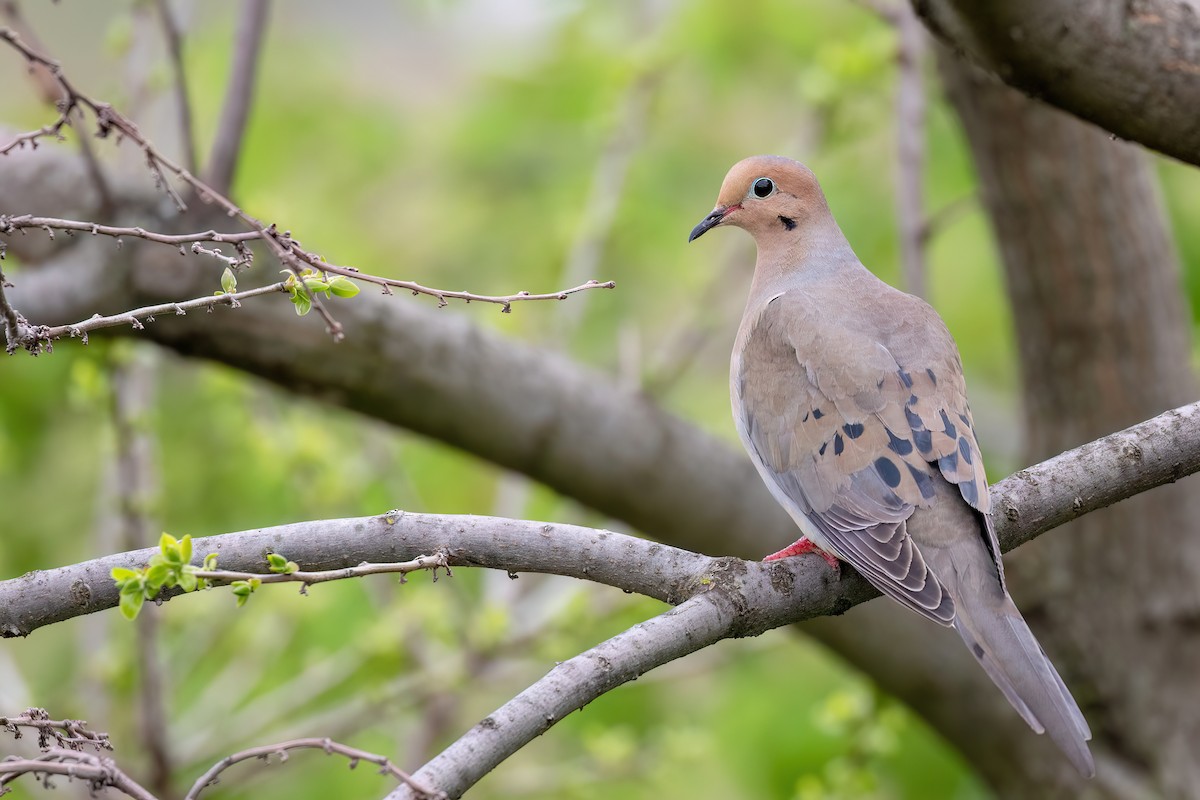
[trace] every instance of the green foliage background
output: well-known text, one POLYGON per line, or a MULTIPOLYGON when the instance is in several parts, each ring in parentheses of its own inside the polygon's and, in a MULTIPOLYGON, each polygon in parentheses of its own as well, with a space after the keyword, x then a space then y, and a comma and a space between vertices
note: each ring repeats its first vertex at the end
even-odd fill
MULTIPOLYGON (((721 231, 688 248, 685 234, 709 210, 727 166, 749 153, 776 152, 801 158, 822 177, 832 208, 863 261, 890 282, 899 280, 892 199, 894 34, 885 24, 845 0, 642 3, 362 2, 353 10, 313 2, 277 3, 235 196, 254 214, 279 223, 332 260, 376 273, 479 292, 546 291, 568 285, 570 253, 589 236, 599 249, 594 278, 617 280, 617 291, 581 294, 562 304, 528 304, 505 316, 485 305, 447 308, 510 336, 563 349, 628 383, 640 381, 666 406, 732 442, 724 371, 753 256, 747 236, 721 231), (610 223, 588 211, 598 166, 614 146, 626 168, 610 223)), ((173 749, 181 787, 230 750, 293 736, 328 735, 390 756, 410 769, 554 664, 662 609, 657 603, 561 579, 458 572, 434 585, 421 574, 402 587, 385 578, 321 585, 302 598, 288 587, 265 587, 240 611, 221 589, 143 611, 160 620, 173 749)), ((787 630, 724 644, 621 688, 566 720, 483 781, 472 798, 718 797, 795 799, 988 796, 954 753, 918 720, 842 664, 787 630)), ((501 514, 603 525, 616 523, 460 452, 281 392, 226 368, 159 355, 158 405, 143 423, 157 439, 160 490, 153 511, 161 530, 197 536, 309 518, 372 514, 396 507, 427 512, 501 514)), ((0 577, 67 563, 105 553, 97 532, 111 508, 112 431, 106 374, 114 360, 148 357, 137 345, 94 340, 89 347, 64 341, 51 356, 0 361, 0 577)), ((1017 467, 1014 355, 1002 282, 961 135, 930 74, 928 211, 956 206, 930 242, 931 296, 961 345, 993 479, 1017 467)), ((71 621, 0 646, 0 714, 35 704, 111 731, 121 763, 141 769, 134 628, 111 613, 71 621)), ((138 42, 154 38, 148 5, 112 2, 29 9, 42 36, 82 87, 121 106, 142 105, 146 130, 172 152, 166 59, 153 57, 148 82, 158 101, 131 97, 123 76, 138 42)), ((386 778, 303 753, 284 765, 236 767, 207 797, 376 797, 390 787, 386 778)), ((215 128, 230 54, 235 3, 192 4, 186 59, 202 144, 215 128)), ((1163 165, 1164 189, 1186 264, 1198 261, 1200 197, 1192 172, 1163 165)), ((12 124, 41 125, 47 115, 21 83, 20 63, 0 53, 11 94, 0 106, 12 124)), ((54 214, 6 196, 4 212, 54 214)), ((1195 300, 1200 283, 1191 269, 1186 285, 1195 300)), ((41 795, 26 781, 15 797, 41 795)))

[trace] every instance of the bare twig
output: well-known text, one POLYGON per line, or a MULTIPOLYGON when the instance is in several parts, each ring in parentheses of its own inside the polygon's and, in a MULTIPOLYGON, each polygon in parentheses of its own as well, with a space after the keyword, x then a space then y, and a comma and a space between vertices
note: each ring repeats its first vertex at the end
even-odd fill
POLYGON ((114 237, 131 237, 176 246, 188 243, 206 241, 235 244, 263 239, 261 231, 227 232, 212 230, 181 234, 166 234, 149 231, 141 227, 126 227, 102 225, 93 222, 26 215, 10 216, 0 214, 0 235, 28 229, 39 229, 47 231, 52 239, 54 230, 77 232, 114 237))
POLYGON ((211 310, 217 306, 226 305, 236 309, 242 300, 267 294, 287 291, 284 281, 271 285, 229 294, 221 294, 179 302, 166 303, 144 307, 108 316, 97 315, 78 323, 55 326, 26 326, 26 332, 19 340, 19 346, 36 353, 43 349, 51 352, 50 342, 65 337, 80 337, 85 345, 88 340, 88 333, 96 329, 125 325, 138 329, 143 328, 142 321, 153 322, 156 316, 167 314, 183 315, 192 310, 201 309, 211 310))
MULTIPOLYGON (((5 289, 12 286, 6 279, 2 269, 0 269, 0 317, 3 321, 6 338, 6 353, 11 354, 20 346, 28 331, 27 323, 24 317, 13 307, 6 294, 5 289)), ((0 243, 0 257, 3 257, 3 243, 0 243)))
POLYGON ((50 718, 46 710, 39 708, 31 708, 22 714, 9 717, 0 717, 0 730, 5 730, 17 738, 21 738, 21 728, 28 728, 37 731, 39 748, 45 750, 55 745, 60 748, 79 751, 85 746, 90 746, 98 750, 113 750, 107 733, 93 731, 87 727, 86 721, 67 719, 55 720, 50 718))
POLYGON ((195 800, 205 788, 215 782, 222 771, 237 763, 252 759, 268 760, 272 756, 278 756, 281 761, 287 761, 289 750, 306 749, 318 749, 329 755, 340 755, 349 759, 351 769, 355 768, 359 762, 364 761, 377 765, 380 773, 390 775, 413 790, 417 797, 433 800, 446 797, 445 793, 436 790, 417 780, 391 762, 387 757, 338 743, 328 738, 313 738, 286 741, 276 744, 247 749, 226 757, 212 766, 193 784, 183 800, 195 800))
POLYGON ((258 62, 264 36, 270 0, 244 0, 238 26, 231 68, 220 118, 206 170, 206 181, 219 192, 228 192, 232 184, 255 87, 258 62))
POLYGON ((389 563, 361 563, 347 568, 319 571, 297 571, 289 573, 269 573, 220 570, 199 570, 193 573, 195 577, 221 583, 250 580, 256 580, 261 583, 274 583, 297 582, 306 586, 329 581, 340 580, 375 574, 400 574, 402 583, 408 573, 423 570, 430 570, 436 580, 438 570, 443 570, 451 576, 450 564, 445 553, 438 553, 432 556, 421 555, 409 561, 389 563))
MULTIPOLYGON (((167 177, 172 174, 194 190, 203 202, 213 203, 255 231, 284 266, 300 280, 306 266, 380 285, 387 291, 395 287, 435 297, 444 306, 447 298, 500 304, 506 313, 515 301, 564 299, 571 294, 590 288, 613 288, 614 282, 590 281, 574 288, 543 294, 520 293, 504 296, 491 296, 434 289, 414 282, 389 279, 363 273, 356 269, 330 264, 319 256, 303 249, 288 231, 280 232, 274 224, 267 225, 246 212, 226 196, 159 152, 155 146, 141 135, 137 127, 108 104, 96 101, 78 91, 65 76, 57 63, 27 47, 9 28, 0 28, 0 39, 15 48, 31 63, 45 66, 58 82, 66 96, 62 106, 62 119, 50 127, 55 135, 69 120, 70 111, 81 107, 89 109, 96 117, 99 127, 97 134, 102 137, 115 132, 137 144, 145 156, 147 165, 159 187, 169 195, 181 212, 187 205, 167 177)), ((327 330, 337 341, 343 337, 342 326, 332 317, 318 293, 313 292, 301 279, 300 285, 314 308, 326 323, 327 330)), ((33 132, 19 136, 18 140, 0 149, 0 155, 25 142, 35 143, 44 133, 33 132)))
POLYGON ((109 787, 117 790, 136 800, 159 800, 155 796, 119 769, 111 758, 69 750, 51 749, 37 758, 27 759, 7 759, 0 762, 0 791, 4 791, 7 784, 24 774, 58 775, 86 780, 93 791, 109 787))
POLYGON ((183 41, 179 26, 172 14, 168 0, 156 0, 157 10, 172 66, 181 145, 184 153, 184 162, 191 173, 197 172, 196 151, 191 107, 183 55, 183 41))

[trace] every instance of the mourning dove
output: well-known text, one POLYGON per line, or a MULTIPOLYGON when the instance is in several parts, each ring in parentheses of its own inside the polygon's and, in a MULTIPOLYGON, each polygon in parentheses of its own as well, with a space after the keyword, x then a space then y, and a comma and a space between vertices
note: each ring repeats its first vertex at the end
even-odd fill
POLYGON ((731 391, 734 419, 740 438, 773 497, 789 512, 804 536, 769 559, 817 550, 847 562, 884 594, 934 622, 953 628, 1015 709, 1036 733, 1047 732, 1084 777, 1094 775, 1094 764, 1086 742, 1092 736, 1081 711, 1008 595, 991 515, 989 491, 967 401, 960 355, 943 321, 929 305, 882 282, 861 264, 832 216, 814 174, 801 164, 782 157, 758 156, 738 162, 726 176, 714 210, 691 231, 689 242, 721 224, 743 228, 755 238, 758 254, 749 296, 731 359, 731 391))

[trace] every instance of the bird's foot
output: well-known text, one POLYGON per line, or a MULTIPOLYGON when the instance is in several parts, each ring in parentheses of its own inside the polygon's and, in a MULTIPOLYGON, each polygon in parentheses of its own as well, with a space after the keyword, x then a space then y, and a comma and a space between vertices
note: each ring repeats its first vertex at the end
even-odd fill
POLYGON ((764 557, 762 561, 771 561, 789 557, 812 553, 821 556, 835 572, 840 572, 840 567, 838 559, 818 546, 805 536, 801 536, 796 542, 781 550, 764 557))

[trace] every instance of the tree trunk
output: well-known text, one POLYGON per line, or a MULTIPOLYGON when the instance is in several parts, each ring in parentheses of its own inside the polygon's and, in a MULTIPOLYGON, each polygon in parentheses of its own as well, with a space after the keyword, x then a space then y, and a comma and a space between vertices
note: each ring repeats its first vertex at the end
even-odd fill
MULTIPOLYGON (((950 98, 966 130, 1003 262, 1020 354, 1029 461, 1035 461, 1190 400, 1197 395, 1190 364, 1189 318, 1182 295, 1178 261, 1163 214, 1151 163, 1145 153, 1063 113, 1030 100, 943 51, 939 65, 950 98)), ((1072 523, 1070 528, 1025 547, 1011 561, 1010 584, 1026 617, 1077 696, 1092 727, 1100 770, 1122 770, 1167 797, 1200 797, 1200 683, 1196 671, 1200 661, 1200 486, 1190 481, 1158 489, 1072 523)), ((983 750, 959 739, 973 761, 1004 796, 1027 796, 1039 789, 1038 777, 1013 768, 1027 742, 983 750)))

